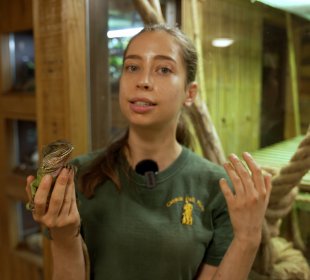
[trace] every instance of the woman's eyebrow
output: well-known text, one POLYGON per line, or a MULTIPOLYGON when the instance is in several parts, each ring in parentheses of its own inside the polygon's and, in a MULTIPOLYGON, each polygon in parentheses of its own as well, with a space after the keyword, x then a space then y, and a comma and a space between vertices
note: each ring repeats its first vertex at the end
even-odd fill
POLYGON ((138 55, 129 55, 125 56, 124 60, 125 58, 125 60, 128 59, 138 59, 142 60, 142 57, 138 55))
MULTIPOLYGON (((176 63, 176 60, 169 56, 165 55, 155 55, 154 58, 156 60, 168 60, 173 62, 176 63)), ((139 55, 131 54, 133 55, 127 55, 124 59, 124 60, 129 59, 137 59, 142 60, 142 57, 139 55)))
POLYGON ((173 62, 176 63, 176 60, 173 58, 169 56, 163 55, 156 55, 154 58, 158 60, 168 60, 173 62))

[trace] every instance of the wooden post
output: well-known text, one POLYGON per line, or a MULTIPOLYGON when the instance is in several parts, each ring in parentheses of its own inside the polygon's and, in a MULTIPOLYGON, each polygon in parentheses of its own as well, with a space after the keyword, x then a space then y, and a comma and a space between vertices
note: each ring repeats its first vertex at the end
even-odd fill
POLYGON ((89 149, 89 141, 87 135, 89 135, 87 87, 86 74, 86 50, 85 27, 85 5, 84 0, 71 0, 67 1, 53 0, 42 1, 34 0, 34 26, 36 58, 36 74, 37 114, 39 147, 58 138, 65 138, 72 142, 75 147, 74 155, 83 153, 89 149))
MULTIPOLYGON (((197 0, 191 0, 191 5, 189 6, 187 1, 183 0, 183 4, 187 6, 191 11, 191 17, 189 21, 191 28, 186 27, 185 33, 186 31, 192 38, 197 50, 198 60, 197 78, 199 87, 199 92, 201 97, 197 96, 195 103, 188 111, 191 119, 191 122, 195 130, 195 133, 199 141, 203 156, 215 163, 222 164, 225 162, 225 154, 219 137, 206 104, 207 103, 204 68, 204 62, 200 29, 199 10, 197 0)), ((185 18, 184 14, 182 18, 185 18)))
POLYGON ((98 149, 103 147, 108 143, 112 122, 111 111, 111 99, 109 77, 109 53, 107 37, 106 35, 108 30, 108 11, 109 1, 95 0, 88 0, 89 8, 88 25, 87 29, 89 33, 89 43, 88 41, 89 49, 89 79, 90 85, 89 90, 91 94, 89 94, 91 113, 90 120, 91 118, 91 146, 92 150, 98 149), (100 59, 97 58, 99 54, 100 59))
MULTIPOLYGON (((60 138, 64 138, 72 142, 75 147, 74 154, 76 155, 88 152, 90 145, 88 137, 89 133, 86 64, 85 5, 85 0, 69 0, 65 1, 57 0, 33 0, 36 65, 36 95, 37 121, 39 149, 41 150, 42 146, 52 141, 60 138)), ((51 260, 48 240, 44 243, 44 279, 47 280, 51 279, 51 260)))
POLYGON ((201 37, 200 26, 200 20, 197 0, 191 0, 191 13, 192 19, 191 17, 193 29, 192 34, 194 43, 197 50, 198 55, 197 72, 197 78, 199 86, 201 98, 202 99, 201 101, 206 103, 207 102, 207 98, 205 82, 204 77, 205 76, 204 71, 204 63, 201 37))
POLYGON ((297 135, 301 135, 300 120, 299 97, 298 94, 298 80, 297 73, 296 60, 294 43, 293 32, 291 14, 287 12, 286 15, 286 24, 288 40, 288 55, 290 68, 291 94, 292 94, 293 106, 294 121, 295 127, 295 134, 297 135))

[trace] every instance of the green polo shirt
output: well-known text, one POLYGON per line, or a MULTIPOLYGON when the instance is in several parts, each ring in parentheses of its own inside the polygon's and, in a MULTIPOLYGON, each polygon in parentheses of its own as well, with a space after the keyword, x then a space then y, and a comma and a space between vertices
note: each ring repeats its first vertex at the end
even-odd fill
MULTIPOLYGON (((233 233, 224 197, 219 186, 219 179, 227 176, 223 168, 200 157, 188 149, 183 147, 182 153, 168 168, 156 174, 156 186, 151 189, 147 187, 146 178, 136 173, 128 167, 129 171, 119 170, 121 185, 120 192, 110 180, 97 186, 94 197, 88 199, 82 193, 78 193, 80 214, 82 219, 83 234, 90 255, 92 279, 101 280, 190 280, 194 279, 201 264, 219 265, 233 237, 233 233)), ((75 164, 80 168, 95 157, 89 155, 75 159, 75 164)))

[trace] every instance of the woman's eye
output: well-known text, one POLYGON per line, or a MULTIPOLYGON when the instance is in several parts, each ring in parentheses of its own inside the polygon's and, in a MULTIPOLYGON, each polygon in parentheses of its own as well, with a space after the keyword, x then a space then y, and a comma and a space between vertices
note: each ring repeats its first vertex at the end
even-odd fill
POLYGON ((134 65, 129 65, 124 68, 129 72, 133 72, 137 71, 138 67, 134 65))
POLYGON ((160 73, 165 74, 171 73, 172 71, 170 68, 166 67, 160 67, 159 70, 160 73))

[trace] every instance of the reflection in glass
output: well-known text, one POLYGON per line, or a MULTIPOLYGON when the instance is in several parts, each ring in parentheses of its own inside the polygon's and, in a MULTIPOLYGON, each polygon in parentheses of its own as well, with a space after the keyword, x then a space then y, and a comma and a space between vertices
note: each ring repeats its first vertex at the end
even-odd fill
POLYGON ((16 32, 10 34, 10 40, 9 44, 10 50, 10 57, 13 75, 13 83, 12 90, 14 91, 33 92, 35 89, 35 83, 34 78, 35 74, 34 53, 34 49, 33 36, 32 31, 26 31, 22 32, 16 32))
POLYGON ((20 172, 24 174, 32 174, 35 169, 37 168, 38 164, 37 141, 37 135, 36 126, 35 122, 31 121, 24 121, 18 120, 13 122, 14 134, 15 134, 14 138, 16 142, 15 143, 16 163, 15 172, 20 172))
POLYGON ((122 64, 122 60, 123 52, 127 45, 130 38, 139 32, 143 26, 143 23, 138 13, 135 9, 131 1, 109 1, 108 35, 108 44, 110 56, 109 61, 110 69, 109 67, 110 76, 110 80, 112 88, 112 94, 118 94, 118 88, 117 84, 120 77, 122 64))

